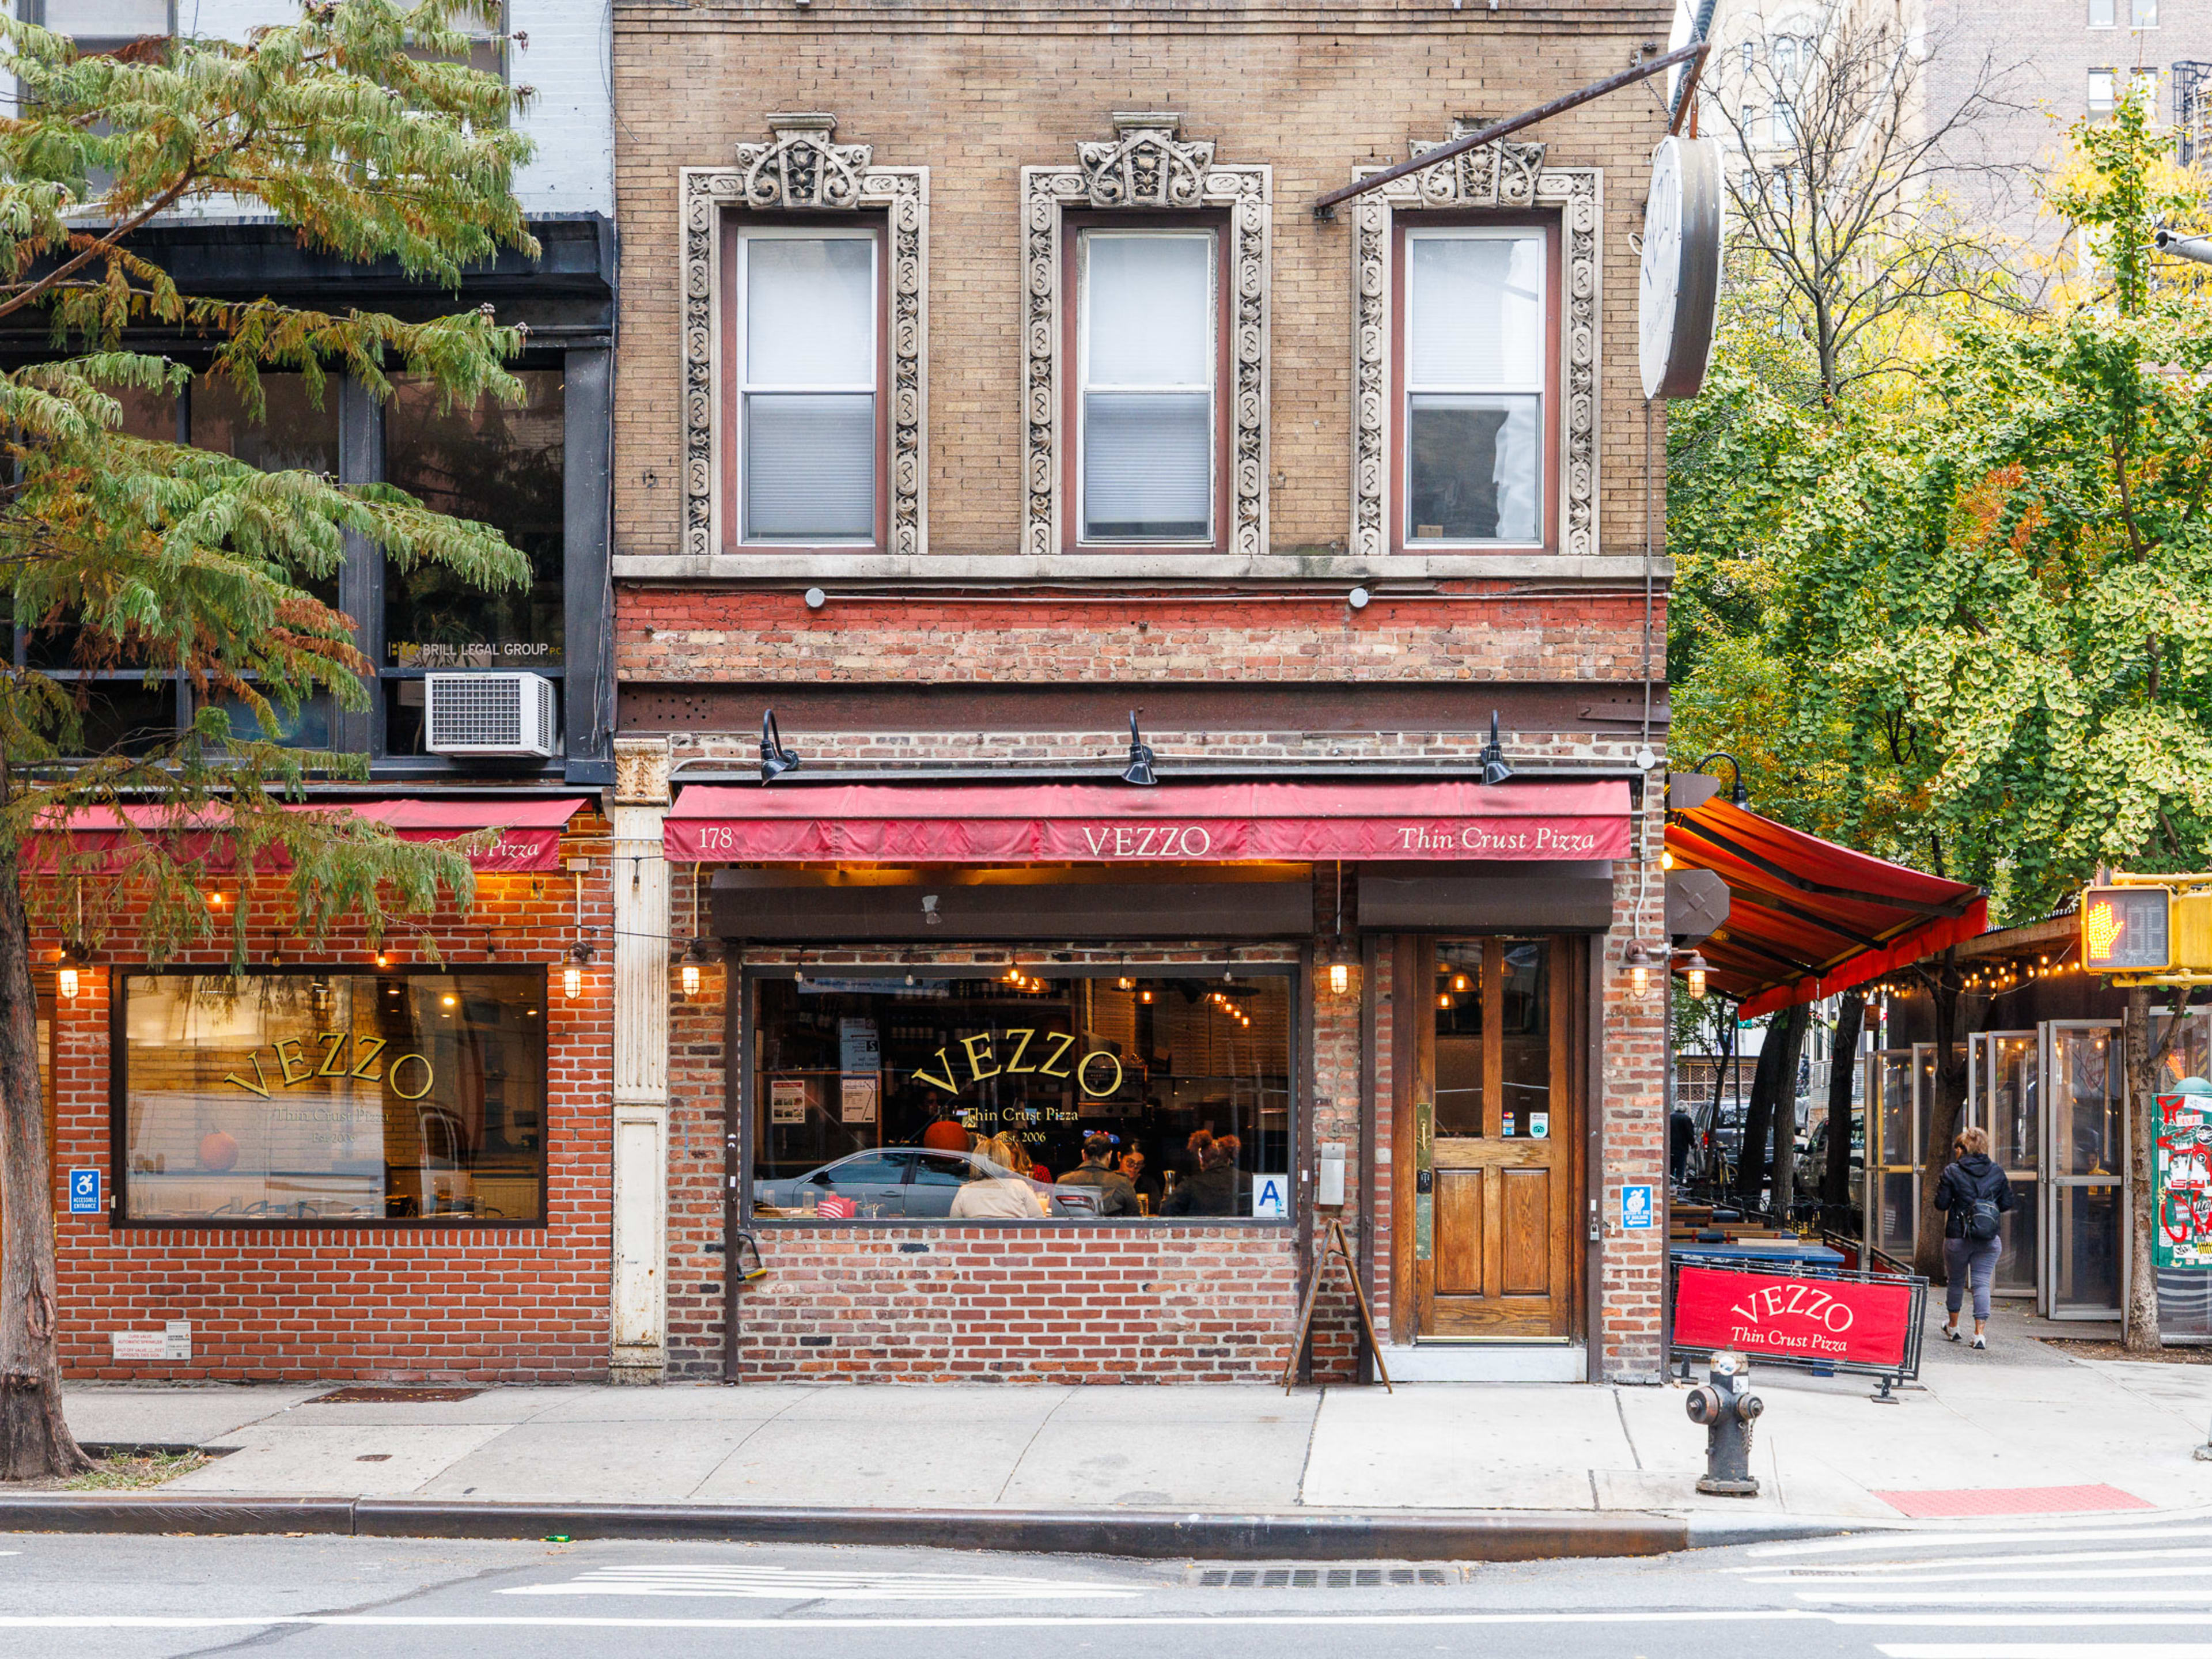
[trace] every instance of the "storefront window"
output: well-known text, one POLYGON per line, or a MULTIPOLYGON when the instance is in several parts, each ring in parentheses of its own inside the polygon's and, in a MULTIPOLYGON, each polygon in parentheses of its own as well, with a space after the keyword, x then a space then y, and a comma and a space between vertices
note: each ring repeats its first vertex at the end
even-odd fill
POLYGON ((114 1169, 126 1220, 167 1223, 337 1223, 532 1224, 543 1221, 546 1054, 543 969, 473 969, 449 973, 374 974, 305 971, 244 975, 123 974, 125 1121, 114 1169))
POLYGON ((764 972, 755 979, 750 1042, 754 1205, 766 1217, 850 1212, 854 1218, 1286 1218, 1291 1211, 1292 1038, 1289 971, 1243 966, 1178 974, 966 969, 961 977, 927 969, 834 976, 764 972), (1012 1184, 1027 1182, 1035 1216, 1012 1184), (1010 1183, 990 1192, 966 1190, 982 1181, 1010 1183))

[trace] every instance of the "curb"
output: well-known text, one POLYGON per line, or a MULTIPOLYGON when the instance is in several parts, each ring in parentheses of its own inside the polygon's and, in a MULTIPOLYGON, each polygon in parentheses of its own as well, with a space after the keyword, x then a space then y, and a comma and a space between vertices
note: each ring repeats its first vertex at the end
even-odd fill
POLYGON ((1662 1516, 1498 1512, 1446 1516, 1401 1516, 767 1508, 703 1504, 459 1503, 420 1499, 130 1498, 45 1492, 0 1495, 0 1531, 158 1534, 298 1534, 495 1540, 636 1539, 918 1547, 996 1552, 1241 1560, 1516 1560, 1658 1555, 1692 1547, 1693 1529, 1684 1519, 1662 1516))

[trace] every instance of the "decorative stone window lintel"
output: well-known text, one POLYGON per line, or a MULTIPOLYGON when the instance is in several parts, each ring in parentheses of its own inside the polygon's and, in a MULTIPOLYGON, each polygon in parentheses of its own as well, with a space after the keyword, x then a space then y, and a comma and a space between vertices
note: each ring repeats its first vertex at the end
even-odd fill
POLYGON ((771 141, 737 146, 732 167, 682 168, 684 362, 684 549, 700 559, 722 551, 717 423, 737 414, 720 407, 720 226, 726 210, 835 214, 879 210, 887 218, 888 345, 889 493, 887 552, 912 556, 926 555, 927 168, 874 166, 871 145, 836 143, 834 115, 806 112, 768 116, 771 141))
MULTIPOLYGON (((1390 554, 1393 427, 1400 414, 1394 394, 1394 215, 1431 210, 1557 208, 1560 212, 1564 254, 1561 383, 1559 552, 1580 558, 1600 552, 1596 481, 1601 328, 1600 296, 1602 179, 1600 168, 1547 167, 1545 145, 1503 142, 1475 149, 1403 177, 1358 198, 1354 216, 1356 430, 1350 554, 1370 562, 1390 554)), ((1485 124, 1464 117, 1454 122, 1455 138, 1485 124)), ((1411 147, 1416 156, 1449 139, 1411 147)), ((1381 170, 1378 165, 1355 169, 1355 179, 1381 170)))
POLYGON ((1230 470, 1228 551, 1250 558, 1267 554, 1267 429, 1273 188, 1270 166, 1218 162, 1212 140, 1185 140, 1174 112, 1115 112, 1113 139, 1079 143, 1076 164, 1021 169, 1024 222, 1024 553, 1044 559, 1062 550, 1070 457, 1062 428, 1061 308, 1066 302, 1062 215, 1068 209, 1160 210, 1228 210, 1229 228, 1224 252, 1232 307, 1230 470))

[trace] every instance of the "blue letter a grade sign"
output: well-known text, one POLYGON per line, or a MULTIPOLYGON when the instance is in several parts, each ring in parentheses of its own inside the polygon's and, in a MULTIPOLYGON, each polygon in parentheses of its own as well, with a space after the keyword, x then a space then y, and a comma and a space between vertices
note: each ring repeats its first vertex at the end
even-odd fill
POLYGON ((69 1212, 72 1214, 100 1214, 101 1171, 95 1167, 69 1170, 69 1212))

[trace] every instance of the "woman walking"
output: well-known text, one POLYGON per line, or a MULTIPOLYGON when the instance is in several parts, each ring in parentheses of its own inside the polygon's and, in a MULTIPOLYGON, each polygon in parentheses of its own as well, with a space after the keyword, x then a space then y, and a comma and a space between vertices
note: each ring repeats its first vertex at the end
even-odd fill
POLYGON ((1988 1156, 1989 1137, 1984 1128, 1971 1127, 1961 1130, 1954 1140, 1954 1160, 1942 1171, 1933 1203, 1946 1214, 1944 1254, 1947 1279, 1945 1335, 1954 1342, 1961 1340, 1959 1322, 1962 1302, 1971 1282, 1974 1319, 1973 1349, 1984 1351, 1992 1283, 2002 1245, 2001 1216, 2016 1207, 2009 1180, 1988 1156))

